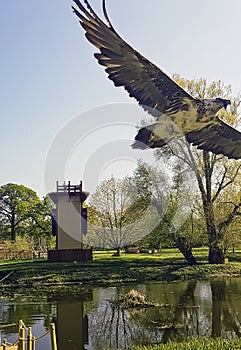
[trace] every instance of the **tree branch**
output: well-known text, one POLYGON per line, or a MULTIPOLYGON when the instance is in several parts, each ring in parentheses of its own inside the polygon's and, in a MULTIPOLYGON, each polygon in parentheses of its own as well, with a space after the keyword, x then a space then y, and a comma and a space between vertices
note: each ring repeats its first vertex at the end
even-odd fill
POLYGON ((232 203, 234 206, 233 210, 231 211, 226 219, 219 223, 218 227, 219 231, 223 230, 223 229, 228 227, 232 222, 235 216, 241 216, 241 212, 239 212, 239 210, 241 207, 241 202, 240 200, 239 204, 235 205, 237 204, 232 203))
POLYGON ((222 190, 226 188, 228 186, 233 183, 239 172, 241 168, 241 165, 239 165, 236 169, 235 173, 234 174, 230 179, 231 180, 227 181, 224 185, 225 176, 226 178, 227 170, 228 170, 226 166, 223 167, 225 167, 225 171, 222 177, 218 190, 216 192, 215 196, 213 197, 212 202, 214 202, 222 190))

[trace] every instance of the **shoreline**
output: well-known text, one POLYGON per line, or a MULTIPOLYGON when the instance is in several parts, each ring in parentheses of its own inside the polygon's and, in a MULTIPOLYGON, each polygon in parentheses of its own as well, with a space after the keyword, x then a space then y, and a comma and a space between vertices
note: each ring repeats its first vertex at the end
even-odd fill
POLYGON ((0 262, 0 288, 34 288, 48 289, 50 288, 74 286, 109 286, 144 283, 161 282, 165 283, 193 279, 208 279, 232 277, 241 277, 241 264, 239 252, 229 257, 229 262, 222 265, 211 265, 206 263, 204 254, 202 252, 198 258, 198 265, 193 266, 189 266, 179 253, 179 256, 173 249, 167 250, 163 253, 154 255, 148 254, 124 254, 119 257, 112 256, 113 252, 101 252, 95 251, 93 260, 88 262, 56 263, 51 263, 46 260, 42 259, 0 262))

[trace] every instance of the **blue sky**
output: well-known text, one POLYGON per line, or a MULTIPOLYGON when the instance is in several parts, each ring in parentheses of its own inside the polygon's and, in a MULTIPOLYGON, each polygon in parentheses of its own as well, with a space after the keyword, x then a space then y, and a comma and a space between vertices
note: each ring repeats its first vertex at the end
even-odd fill
MULTIPOLYGON (((103 160, 98 169, 102 175, 96 174, 93 166, 118 140, 123 141, 123 149, 128 146, 129 139, 134 138, 135 132, 133 126, 135 121, 131 120, 132 125, 128 129, 128 120, 123 116, 123 126, 120 114, 110 129, 111 117, 107 116, 108 128, 104 127, 106 121, 104 117, 90 125, 92 114, 88 112, 99 106, 131 102, 127 94, 123 89, 114 87, 93 57, 95 50, 84 37, 83 32, 71 10, 71 1, 63 0, 14 0, 0 2, 0 40, 1 44, 0 65, 0 74, 1 162, 0 185, 10 182, 22 184, 35 190, 41 196, 55 187, 54 179, 62 181, 66 179, 75 182, 83 178, 94 178, 86 190, 93 191, 95 183, 106 174, 113 172, 116 166, 123 176, 128 165, 133 166, 133 156, 124 151, 124 155, 119 154, 119 149, 108 159, 103 160), (61 161, 66 141, 61 140, 60 134, 63 130, 71 134, 74 128, 75 139, 64 156, 65 169, 61 174, 56 171, 50 176, 51 168, 58 169, 51 157, 56 154, 55 141, 60 142, 58 156, 61 161), (86 122, 87 127, 84 138, 82 128, 86 122), (86 164, 82 168, 75 164, 86 164), (81 133, 78 139, 78 127, 81 133), (88 126, 93 132, 88 132, 88 126)), ((240 43, 241 23, 240 19, 241 7, 241 0, 195 0, 172 0, 168 1, 160 0, 107 0, 108 12, 114 26, 121 36, 144 55, 170 74, 176 72, 187 78, 205 77, 210 81, 221 79, 224 83, 232 85, 234 94, 241 92, 241 47, 240 43)), ((92 0, 91 3, 99 14, 101 10, 101 0, 92 0)))

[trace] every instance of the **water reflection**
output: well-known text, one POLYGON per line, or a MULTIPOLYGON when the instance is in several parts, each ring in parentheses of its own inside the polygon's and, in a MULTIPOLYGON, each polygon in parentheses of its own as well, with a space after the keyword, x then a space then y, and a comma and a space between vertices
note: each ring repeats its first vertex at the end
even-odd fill
MULTIPOLYGON (((11 299, 0 299, 0 314, 2 338, 7 337, 9 341, 16 336, 18 319, 23 319, 28 326, 33 326, 34 335, 39 336, 53 320, 56 325, 59 350, 106 349, 126 349, 135 344, 153 344, 175 339, 184 340, 188 338, 213 337, 233 338, 241 336, 241 317, 240 302, 241 278, 232 278, 219 281, 192 281, 174 283, 141 285, 106 288, 95 288, 87 291, 78 289, 65 292, 53 292, 39 296, 13 295, 11 299), (127 293, 132 287, 147 296, 148 300, 157 302, 164 306, 159 308, 135 309, 124 309, 112 305, 111 301, 119 295, 127 293)), ((49 339, 37 343, 36 350, 51 350, 49 339)))
POLYGON ((84 308, 84 302, 92 300, 92 294, 91 292, 88 294, 82 294, 80 299, 80 295, 73 295, 71 296, 67 295, 63 300, 62 295, 59 299, 56 304, 56 319, 53 320, 56 325, 57 340, 58 346, 58 350, 64 350, 68 349, 75 350, 80 350, 85 349, 88 344, 88 317, 85 313, 84 308))

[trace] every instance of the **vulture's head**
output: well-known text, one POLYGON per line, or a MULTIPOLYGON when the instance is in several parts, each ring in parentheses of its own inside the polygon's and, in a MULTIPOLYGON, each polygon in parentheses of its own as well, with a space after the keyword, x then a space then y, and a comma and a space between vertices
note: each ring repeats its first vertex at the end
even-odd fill
POLYGON ((215 99, 204 99, 204 101, 203 101, 206 107, 206 110, 210 112, 208 113, 215 114, 221 109, 224 108, 226 110, 228 105, 232 104, 231 103, 231 101, 227 99, 217 98, 213 98, 215 99))
POLYGON ((222 106, 219 108, 223 108, 221 107, 225 108, 226 111, 228 105, 231 105, 231 101, 227 99, 217 98, 215 99, 217 104, 218 105, 222 106))

